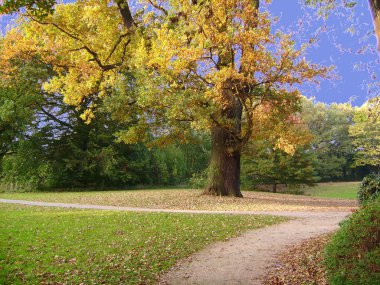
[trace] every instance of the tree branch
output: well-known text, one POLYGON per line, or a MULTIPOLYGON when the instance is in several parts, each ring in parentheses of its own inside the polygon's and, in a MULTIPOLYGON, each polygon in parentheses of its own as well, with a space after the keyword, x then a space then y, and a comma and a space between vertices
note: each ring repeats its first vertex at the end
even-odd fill
POLYGON ((165 16, 169 15, 168 14, 168 12, 162 7, 158 5, 153 3, 153 1, 149 0, 149 3, 155 8, 159 10, 164 13, 165 16))
POLYGON ((119 0, 117 1, 116 1, 119 11, 122 17, 122 19, 126 28, 131 29, 135 24, 134 20, 133 20, 127 0, 119 0))
MULTIPOLYGON (((86 50, 93 58, 89 60, 92 61, 96 62, 98 66, 103 70, 101 71, 108 71, 122 65, 124 61, 127 46, 131 41, 129 38, 127 42, 126 42, 124 46, 122 60, 118 63, 104 65, 99 58, 99 57, 98 53, 94 51, 89 47, 87 46, 83 40, 76 35, 68 31, 56 24, 51 22, 45 22, 35 19, 32 15, 28 15, 32 20, 42 25, 51 25, 58 29, 60 31, 65 34, 69 37, 82 43, 83 45, 82 47, 75 49, 71 50, 73 51, 86 50)), ((115 46, 113 48, 106 61, 111 57, 117 47, 120 43, 124 37, 128 35, 128 33, 121 35, 115 46)))
POLYGON ((38 103, 37 104, 42 112, 51 119, 56 122, 63 126, 64 126, 70 129, 73 129, 73 126, 68 123, 61 120, 57 118, 57 117, 50 113, 46 110, 38 103))

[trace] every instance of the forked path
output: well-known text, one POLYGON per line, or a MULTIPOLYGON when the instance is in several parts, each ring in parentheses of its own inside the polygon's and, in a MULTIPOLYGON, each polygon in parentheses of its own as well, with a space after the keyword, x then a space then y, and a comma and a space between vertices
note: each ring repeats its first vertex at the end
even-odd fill
POLYGON ((159 284, 172 285, 190 284, 203 285, 225 285, 244 284, 251 285, 262 284, 265 275, 279 253, 285 250, 290 246, 315 236, 336 230, 340 221, 350 214, 349 212, 236 212, 222 212, 187 210, 170 210, 107 206, 41 202, 1 199, 1 203, 8 203, 38 206, 107 210, 116 210, 150 212, 202 213, 229 214, 268 214, 294 217, 296 218, 281 224, 247 232, 241 236, 222 242, 215 243, 184 260, 179 261, 175 267, 161 277, 159 284))

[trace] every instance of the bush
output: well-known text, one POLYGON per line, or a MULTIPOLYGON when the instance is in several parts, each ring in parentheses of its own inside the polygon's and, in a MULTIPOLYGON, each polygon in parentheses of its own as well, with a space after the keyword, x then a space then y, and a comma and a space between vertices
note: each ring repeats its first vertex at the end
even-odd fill
POLYGON ((190 179, 189 180, 189 184, 192 188, 197 189, 202 189, 206 187, 207 181, 207 175, 208 171, 206 169, 205 171, 194 173, 190 179))
POLYGON ((373 200, 380 195, 380 173, 376 174, 371 174, 364 178, 361 184, 360 189, 358 193, 358 199, 361 204, 362 204, 368 201, 373 200))
POLYGON ((380 285, 380 197, 372 202, 367 204, 342 224, 340 229, 334 236, 326 248, 326 253, 325 260, 328 278, 331 285, 380 285))

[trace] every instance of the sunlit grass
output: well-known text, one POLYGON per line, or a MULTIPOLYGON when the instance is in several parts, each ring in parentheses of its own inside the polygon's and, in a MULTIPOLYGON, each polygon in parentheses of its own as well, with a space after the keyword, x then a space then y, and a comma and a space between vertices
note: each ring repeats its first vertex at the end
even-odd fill
POLYGON ((338 182, 334 183, 321 183, 315 187, 305 189, 305 194, 307 194, 316 197, 327 198, 350 199, 357 199, 357 193, 359 189, 360 182, 338 182))
POLYGON ((222 215, 149 213, 139 213, 111 211, 76 210, 34 207, 0 204, 0 284, 152 284, 161 272, 171 267, 178 259, 183 258, 213 242, 227 239, 242 232, 284 221, 283 217, 222 215))

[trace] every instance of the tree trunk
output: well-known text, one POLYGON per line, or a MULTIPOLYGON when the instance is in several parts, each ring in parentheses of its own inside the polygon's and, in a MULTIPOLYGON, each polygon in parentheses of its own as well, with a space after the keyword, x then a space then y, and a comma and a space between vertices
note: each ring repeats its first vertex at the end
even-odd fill
MULTIPOLYGON (((236 93, 234 82, 228 81, 224 82, 223 95, 225 106, 221 112, 222 121, 226 120, 233 124, 229 126, 225 126, 225 122, 218 123, 214 121, 214 126, 211 131, 212 141, 211 152, 211 156, 208 179, 208 185, 204 194, 223 196, 243 197, 240 190, 240 161, 242 142, 243 141, 239 140, 241 133, 242 105, 236 93)), ((220 50, 218 58, 218 68, 234 66, 234 50, 231 45, 220 50)), ((257 10, 252 16, 253 21, 245 25, 255 27, 259 5, 259 0, 252 0, 257 10)), ((244 68, 242 65, 239 70, 244 73, 244 68)))
POLYGON ((208 185, 205 191, 205 194, 221 196, 226 196, 243 197, 240 190, 240 155, 241 157, 240 145, 236 138, 232 135, 231 131, 235 134, 240 134, 241 128, 242 107, 240 102, 235 98, 230 106, 223 110, 223 114, 227 119, 234 120, 235 124, 233 130, 228 130, 220 126, 214 126, 211 132, 212 139, 211 152, 211 156, 208 179, 208 185))
POLYGON ((277 183, 273 183, 272 188, 272 193, 277 193, 277 183))
POLYGON ((380 0, 369 0, 369 3, 372 14, 374 27, 378 45, 378 52, 380 52, 380 0))

